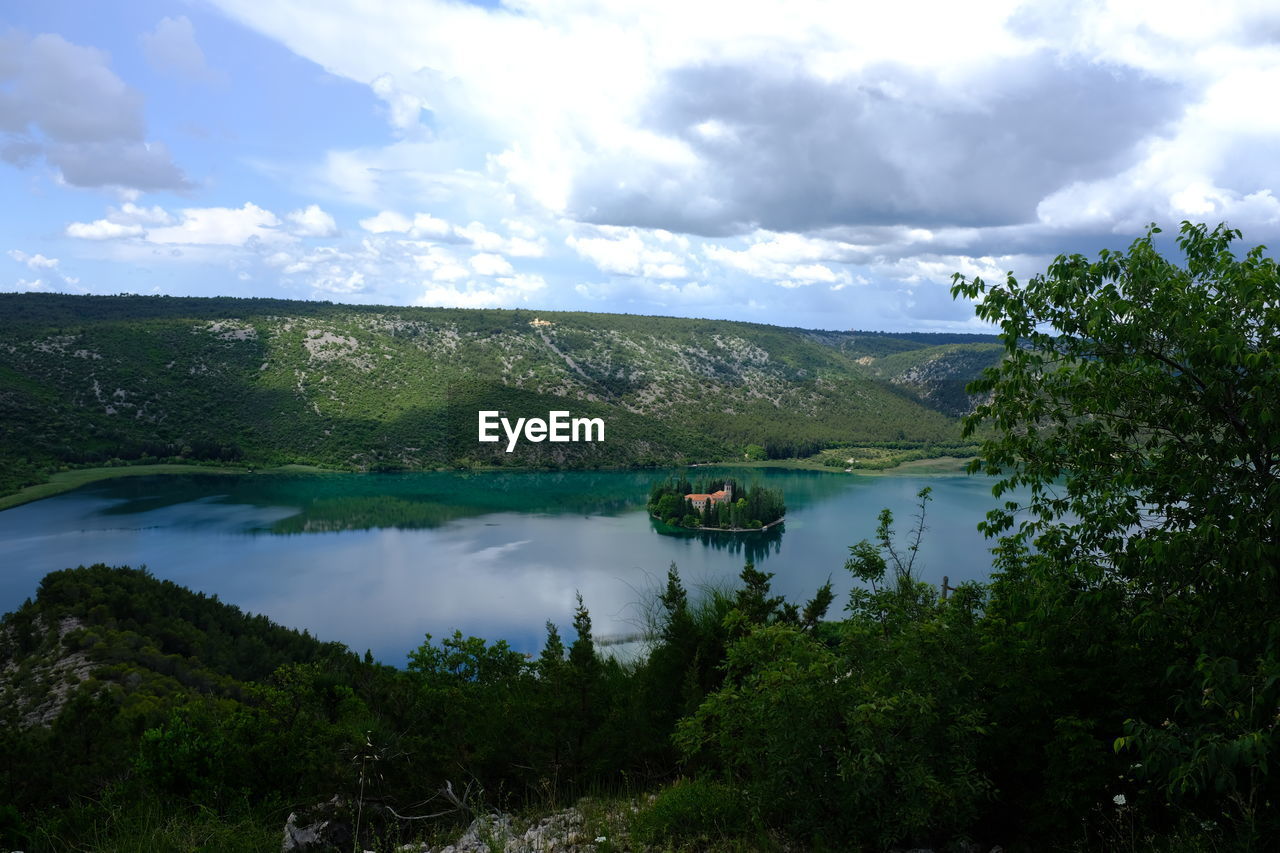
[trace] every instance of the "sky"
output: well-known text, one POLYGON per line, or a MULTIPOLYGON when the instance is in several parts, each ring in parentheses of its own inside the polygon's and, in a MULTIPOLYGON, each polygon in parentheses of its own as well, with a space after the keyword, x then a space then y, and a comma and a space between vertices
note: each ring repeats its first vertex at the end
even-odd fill
POLYGON ((951 275, 1028 278, 1061 253, 1122 249, 1155 222, 1172 236, 1182 220, 1230 224, 1251 244, 1280 245, 1280 4, 1264 2, 923 2, 623 0, 517 0, 477 3, 430 0, 44 0, 0 9, 0 290, 254 296, 400 305, 600 311, 732 319, 811 328, 898 331, 984 331, 969 303, 950 298, 951 275))

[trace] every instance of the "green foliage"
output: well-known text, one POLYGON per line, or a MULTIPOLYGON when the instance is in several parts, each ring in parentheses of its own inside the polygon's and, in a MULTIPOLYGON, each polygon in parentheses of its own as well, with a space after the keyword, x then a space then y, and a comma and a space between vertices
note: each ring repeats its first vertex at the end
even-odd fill
MULTIPOLYGON (((228 462, 261 466, 296 463, 375 471, 486 465, 564 468, 664 464, 736 458, 751 444, 752 458, 806 456, 839 442, 903 439, 918 444, 956 439, 956 420, 866 375, 849 348, 855 333, 817 333, 735 322, 554 312, 541 316, 553 325, 533 327, 529 312, 354 306, 270 300, 0 294, 0 334, 11 346, 0 350, 0 493, 42 481, 62 467, 168 462, 228 462), (503 445, 476 442, 476 411, 488 408, 532 417, 567 408, 577 416, 602 417, 608 426, 604 443, 522 444, 510 455, 503 445)), ((948 336, 906 336, 893 344, 898 351, 928 348, 948 336)))
MULTIPOLYGON (((212 815, 234 817, 289 798, 342 789, 347 774, 342 752, 369 720, 369 711, 350 686, 378 672, 336 644, 327 644, 137 570, 96 566, 52 573, 41 583, 37 597, 6 618, 0 660, 24 674, 7 682, 0 698, 6 733, 0 739, 0 791, 27 817, 28 838, 68 834, 56 847, 72 846, 87 833, 111 835, 152 816, 146 804, 167 803, 165 813, 207 823, 212 815), (85 802, 105 802, 108 791, 139 804, 96 811, 85 802), (49 704, 52 683, 67 694, 61 707, 49 704), (84 669, 68 683, 63 667, 69 659, 84 669), (53 715, 48 727, 38 724, 41 714, 53 715)), ((162 835, 195 825, 183 819, 155 830, 162 835)))
POLYGON ((662 521, 677 519, 677 526, 693 529, 720 529, 733 530, 758 529, 782 519, 787 509, 781 491, 754 484, 745 489, 735 478, 703 478, 691 483, 683 473, 652 484, 647 504, 647 510, 651 516, 662 521), (710 494, 722 489, 730 491, 735 500, 714 502, 708 501, 700 511, 686 496, 692 494, 710 494))
POLYGON ((814 458, 817 462, 828 468, 847 468, 855 470, 888 470, 907 462, 944 457, 971 457, 976 455, 979 448, 975 442, 933 442, 920 446, 910 442, 882 442, 855 446, 841 445, 823 451, 814 458))
MULTIPOLYGON (((897 842, 952 838, 973 821, 991 787, 977 764, 985 720, 973 683, 973 656, 979 647, 976 615, 982 593, 970 586, 945 604, 937 601, 930 587, 910 581, 910 567, 904 563, 895 584, 855 590, 850 603, 851 619, 822 633, 815 615, 831 602, 830 584, 822 589, 798 620, 795 607, 769 594, 769 576, 747 566, 734 611, 725 619, 739 637, 727 647, 725 683, 677 726, 677 741, 687 755, 743 794, 750 812, 764 823, 812 846, 834 849, 883 849, 897 842)), ((880 549, 865 541, 853 547, 849 568, 862 581, 880 581, 889 559, 899 560, 888 517, 882 517, 880 549)))
MULTIPOLYGON (((1028 781, 1035 751, 1067 742, 1049 732, 1071 731, 1078 780, 1090 788, 1071 795, 1072 808, 1105 799, 1101 779, 1121 777, 1130 762, 1141 772, 1135 807, 1150 826, 1171 825, 1179 815, 1228 822, 1240 847, 1257 850, 1280 835, 1280 745, 1275 741, 1280 595, 1276 506, 1280 506, 1280 448, 1279 269, 1259 246, 1238 257, 1231 249, 1240 232, 1183 223, 1177 242, 1184 257, 1181 266, 1158 254, 1155 227, 1123 253, 1103 251, 1095 262, 1078 255, 1057 257, 1044 276, 996 285, 957 276, 953 293, 977 300, 979 317, 1000 324, 1006 357, 970 389, 989 398, 965 425, 992 429, 973 468, 1002 477, 998 492, 1018 485, 1031 490, 1027 513, 1016 525, 1013 505, 992 515, 987 530, 1005 534, 997 554, 1000 637, 1037 662, 1029 686, 1045 722, 1079 720, 1076 726, 1046 725, 1011 751, 1002 781, 1009 790, 1050 792, 1055 786, 1028 781), (1108 761, 1115 737, 1123 748, 1108 761)), ((1009 707, 1001 712, 1027 723, 1027 710, 1009 707)))
POLYGON ((740 792, 729 785, 704 779, 682 779, 664 789, 631 820, 632 836, 642 843, 656 845, 668 844, 701 846, 751 836, 760 832, 760 828, 754 824, 746 801, 740 792))
POLYGON ((254 853, 278 848, 281 836, 279 819, 281 803, 254 808, 240 803, 226 813, 200 807, 181 807, 151 798, 140 798, 123 786, 107 789, 100 797, 80 801, 74 810, 52 809, 34 816, 22 835, 2 835, 7 839, 20 839, 23 850, 90 850, 117 853, 254 853))
MULTIPOLYGON (((1027 507, 1005 504, 983 526, 999 538, 991 587, 964 584, 935 593, 917 562, 930 492, 921 490, 916 520, 903 537, 885 510, 873 538, 850 546, 851 591, 841 619, 826 616, 837 595, 829 581, 803 607, 772 593, 772 575, 747 563, 736 588, 687 591, 674 564, 654 597, 647 655, 626 664, 599 652, 586 604, 578 598, 570 645, 551 624, 538 658, 458 633, 413 651, 407 671, 393 670, 136 571, 97 566, 52 574, 0 630, 0 792, 3 841, 27 849, 128 849, 128 832, 154 832, 155 849, 199 849, 176 840, 206 830, 211 849, 250 849, 251 831, 209 829, 272 820, 276 839, 283 804, 323 802, 335 793, 408 811, 454 780, 484 791, 485 805, 561 804, 586 791, 665 787, 634 820, 638 840, 685 847, 872 850, 978 841, 1014 849, 1273 850, 1280 835, 1280 665, 1277 406, 1280 269, 1258 249, 1236 257, 1233 231, 1183 224, 1181 266, 1158 255, 1155 229, 1124 253, 1062 257, 1028 283, 956 279, 955 293, 979 301, 978 316, 1001 325, 1003 354, 969 390, 980 402, 964 428, 982 452, 974 467, 1030 494, 1027 507)), ((77 371, 49 366, 65 335, 102 334, 74 305, 102 310, 101 321, 137 323, 139 353, 154 360, 167 346, 236 349, 247 342, 191 332, 190 311, 264 319, 243 304, 1 300, 37 344, 35 374, 0 365, 0 384, 19 389, 4 400, 52 405, 77 371)), ((493 340, 568 353, 598 393, 627 401, 653 365, 635 359, 606 368, 599 334, 640 335, 650 320, 557 313, 553 331, 532 333, 520 312, 426 312, 396 318, 395 345, 437 343, 446 318, 464 364, 493 340)), ((912 338, 752 328, 750 340, 787 382, 881 367, 883 383, 955 358, 990 358, 978 340, 945 339, 929 354, 912 338)), ((750 349, 706 345, 745 327, 702 321, 661 321, 678 346, 699 346, 703 385, 729 381, 750 349)), ((751 416, 717 426, 724 449, 755 444, 767 454, 825 440, 824 426, 764 437, 751 416)), ((738 504, 699 518, 682 498, 701 485, 683 478, 653 487, 650 511, 696 525, 731 522, 738 504)), ((389 320, 384 310, 307 305, 293 314, 352 335, 389 320)), ((389 428, 383 409, 328 448, 389 428)), ((468 406, 497 392, 480 384, 459 392, 468 406)), ((404 517, 448 516, 405 499, 404 517)), ((877 450, 915 452, 907 440, 879 439, 877 450)), ((248 455, 274 444, 241 444, 248 455)))

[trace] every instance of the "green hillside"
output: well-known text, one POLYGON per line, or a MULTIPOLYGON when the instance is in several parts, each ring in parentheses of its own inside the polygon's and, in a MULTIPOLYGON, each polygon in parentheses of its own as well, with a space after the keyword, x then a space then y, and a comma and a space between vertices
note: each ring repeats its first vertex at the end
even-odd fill
POLYGON ((762 446, 771 458, 807 455, 837 444, 948 442, 958 438, 956 388, 991 360, 982 336, 819 332, 737 322, 579 313, 385 307, 258 299, 0 294, 0 491, 40 481, 62 466, 168 461, 225 461, 256 465, 301 463, 359 470, 410 469, 470 464, 574 467, 659 464, 738 458, 748 444, 762 446), (603 443, 522 444, 508 455, 503 444, 480 444, 475 436, 480 408, 533 418, 555 409, 606 421, 603 443), (921 393, 894 365, 933 353, 982 355, 947 373, 953 394, 921 393))

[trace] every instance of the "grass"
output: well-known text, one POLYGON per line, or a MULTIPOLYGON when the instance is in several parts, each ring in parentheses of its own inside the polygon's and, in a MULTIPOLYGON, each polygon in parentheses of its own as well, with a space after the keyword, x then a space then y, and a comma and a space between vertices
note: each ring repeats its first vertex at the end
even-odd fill
POLYGON ((855 470, 855 473, 865 476, 912 476, 935 475, 940 476, 966 474, 966 466, 972 457, 958 457, 944 456, 940 457, 905 461, 894 467, 879 470, 863 469, 855 470))
MULTIPOLYGON (((965 473, 965 466, 972 457, 939 456, 933 458, 908 460, 883 468, 854 468, 850 473, 863 476, 892 476, 953 475, 965 473)), ((824 454, 819 454, 812 457, 758 461, 738 461, 706 464, 718 467, 767 468, 820 471, 830 473, 846 473, 845 468, 829 466, 823 463, 824 454)), ((848 452, 847 448, 838 452, 848 452)), ((836 451, 825 451, 829 454, 836 451)))
POLYGON ((48 815, 28 831, 30 845, 36 849, 55 851, 106 851, 110 853, 250 853, 280 849, 286 811, 262 809, 227 815, 201 808, 172 809, 151 798, 129 803, 110 793, 102 801, 85 803, 68 824, 57 819, 58 815, 48 815))

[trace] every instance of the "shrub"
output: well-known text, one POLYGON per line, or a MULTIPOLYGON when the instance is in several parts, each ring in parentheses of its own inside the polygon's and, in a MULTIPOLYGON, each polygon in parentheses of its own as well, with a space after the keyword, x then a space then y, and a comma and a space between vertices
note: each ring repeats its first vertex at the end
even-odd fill
POLYGON ((653 801, 633 818, 631 833, 635 839, 645 844, 684 843, 700 844, 748 835, 758 830, 742 795, 730 785, 705 779, 681 779, 659 793, 653 801))

